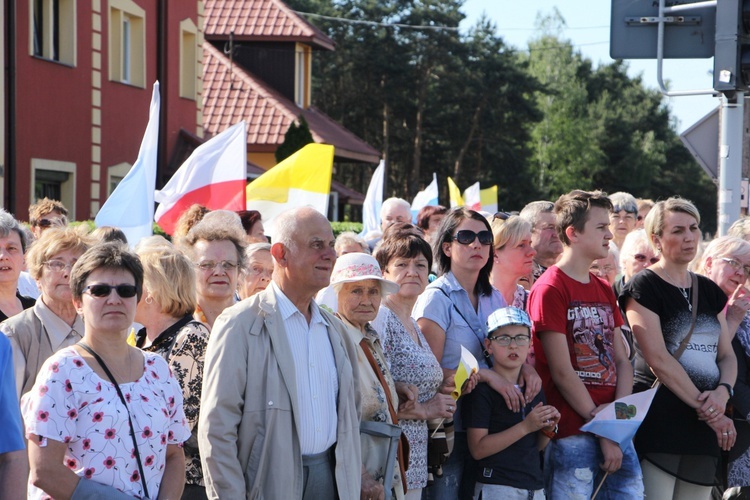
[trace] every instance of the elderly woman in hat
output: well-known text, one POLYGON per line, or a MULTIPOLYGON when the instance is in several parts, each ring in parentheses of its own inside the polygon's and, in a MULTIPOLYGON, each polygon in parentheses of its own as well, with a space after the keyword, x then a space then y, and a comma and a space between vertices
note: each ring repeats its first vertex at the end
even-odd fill
MULTIPOLYGON (((385 360, 378 334, 369 323, 376 318, 383 297, 397 292, 399 288, 397 284, 382 277, 382 272, 375 257, 362 253, 351 253, 339 257, 332 273, 331 286, 336 293, 338 305, 338 315, 346 326, 351 341, 359 347, 357 351, 361 394, 362 422, 376 422, 397 425, 399 417, 406 418, 409 414, 418 410, 417 393, 415 386, 395 383, 385 360), (405 401, 399 405, 399 396, 405 401)), ((405 469, 408 459, 403 441, 398 446, 398 460, 391 476, 384 477, 388 472, 383 469, 389 449, 389 441, 382 441, 383 446, 369 446, 366 436, 362 435, 363 483, 372 480, 392 485, 392 491, 385 491, 385 497, 403 499, 406 490, 405 469)))

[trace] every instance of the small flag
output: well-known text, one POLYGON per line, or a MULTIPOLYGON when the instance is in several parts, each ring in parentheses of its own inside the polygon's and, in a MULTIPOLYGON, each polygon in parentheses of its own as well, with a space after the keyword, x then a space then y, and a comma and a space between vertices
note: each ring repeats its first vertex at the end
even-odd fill
POLYGON ((437 177, 435 173, 433 173, 433 180, 425 189, 417 193, 411 205, 412 220, 414 224, 417 222, 416 218, 418 213, 423 207, 431 205, 438 205, 438 190, 437 177))
POLYGON ((371 179, 362 208, 363 218, 363 229, 360 235, 364 236, 371 231, 380 230, 380 215, 383 199, 384 181, 385 165, 384 160, 381 160, 378 166, 375 170, 371 179))
POLYGON ((464 203, 467 208, 477 211, 482 210, 482 207, 480 195, 480 183, 476 182, 465 190, 463 194, 464 203))
POLYGON ((447 177, 448 187, 449 191, 450 207, 452 208, 457 207, 464 206, 464 200, 462 196, 458 187, 452 179, 451 177, 447 177))
POLYGON ((497 185, 494 185, 489 188, 483 189, 480 190, 480 194, 481 206, 483 211, 488 212, 492 214, 498 212, 498 197, 497 193, 498 189, 497 185))
POLYGON ((177 221, 184 211, 194 204, 200 204, 212 210, 222 209, 236 211, 245 209, 245 189, 247 180, 246 125, 242 120, 199 146, 179 168, 163 188, 155 193, 155 201, 159 203, 154 219, 166 233, 173 234, 177 221))
POLYGON ((615 441, 622 447, 634 437, 648 411, 657 389, 656 388, 624 397, 615 401, 603 409, 589 422, 581 427, 581 431, 588 432, 615 441))
POLYGON ((479 368, 476 358, 463 346, 461 348, 461 358, 454 377, 455 389, 451 394, 455 401, 461 396, 463 386, 473 373, 478 372, 479 368))
POLYGON ((266 235, 273 236, 275 218, 283 212, 293 208, 309 206, 327 217, 334 153, 334 146, 311 143, 276 165, 246 186, 247 210, 258 210, 261 214, 266 235))
POLYGON ((159 82, 153 84, 152 98, 150 105, 148 122, 137 158, 130 170, 107 199, 94 219, 96 227, 111 226, 121 229, 126 236, 129 244, 133 246, 139 242, 141 238, 151 236, 153 232, 152 223, 154 215, 154 192, 156 179, 160 105, 159 82))

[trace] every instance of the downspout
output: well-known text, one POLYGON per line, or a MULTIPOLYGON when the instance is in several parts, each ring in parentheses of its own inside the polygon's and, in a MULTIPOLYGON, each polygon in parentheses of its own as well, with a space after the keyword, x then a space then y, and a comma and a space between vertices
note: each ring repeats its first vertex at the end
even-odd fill
POLYGON ((161 104, 159 114, 159 127, 157 157, 157 168, 156 189, 161 188, 165 182, 167 163, 167 129, 168 93, 169 83, 167 77, 167 31, 168 27, 167 16, 167 0, 159 0, 157 8, 157 79, 160 83, 160 92, 161 104))
POLYGON ((4 167, 5 195, 4 204, 10 213, 16 214, 16 189, 14 188, 16 163, 16 135, 15 131, 16 99, 16 31, 15 26, 16 0, 10 0, 7 4, 5 23, 7 68, 6 75, 6 106, 7 114, 5 119, 6 133, 6 162, 4 167))

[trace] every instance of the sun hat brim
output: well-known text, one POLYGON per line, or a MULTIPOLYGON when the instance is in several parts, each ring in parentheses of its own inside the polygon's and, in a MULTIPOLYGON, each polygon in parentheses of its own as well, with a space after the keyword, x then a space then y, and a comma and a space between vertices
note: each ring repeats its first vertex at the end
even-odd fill
POLYGON ((384 297, 398 292, 400 287, 397 283, 394 282, 375 275, 363 275, 352 277, 344 278, 333 283, 331 285, 334 289, 337 295, 340 290, 342 285, 346 283, 350 283, 368 280, 375 280, 380 282, 381 288, 381 295, 384 297))

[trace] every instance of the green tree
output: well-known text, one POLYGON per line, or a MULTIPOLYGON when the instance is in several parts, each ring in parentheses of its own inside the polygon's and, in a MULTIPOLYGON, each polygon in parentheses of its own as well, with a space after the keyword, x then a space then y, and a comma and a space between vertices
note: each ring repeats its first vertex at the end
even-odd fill
POLYGON ((298 118, 299 124, 292 122, 285 134, 284 142, 278 147, 275 153, 275 157, 277 164, 298 151, 306 145, 314 142, 313 138, 308 125, 304 118, 301 114, 298 118))

